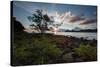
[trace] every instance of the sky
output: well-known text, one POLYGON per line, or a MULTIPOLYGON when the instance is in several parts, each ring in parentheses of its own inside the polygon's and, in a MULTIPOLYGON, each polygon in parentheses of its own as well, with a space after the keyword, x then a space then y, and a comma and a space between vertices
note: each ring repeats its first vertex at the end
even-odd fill
POLYGON ((95 6, 85 5, 65 4, 49 3, 32 2, 16 1, 14 1, 13 4, 13 17, 16 17, 17 20, 20 21, 25 28, 28 28, 30 24, 34 23, 32 22, 30 22, 27 17, 32 15, 37 9, 45 9, 48 15, 50 16, 54 16, 54 18, 55 22, 53 23, 59 24, 62 20, 62 18, 60 17, 65 16, 64 19, 63 23, 60 27, 59 25, 59 29, 68 29, 70 30, 78 28, 81 29, 96 29, 97 27, 97 7, 95 6))

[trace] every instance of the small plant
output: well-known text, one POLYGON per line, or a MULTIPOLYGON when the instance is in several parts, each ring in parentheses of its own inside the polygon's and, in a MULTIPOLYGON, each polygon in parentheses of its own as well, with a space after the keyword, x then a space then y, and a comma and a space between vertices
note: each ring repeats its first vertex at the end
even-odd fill
POLYGON ((87 45, 83 44, 81 44, 79 48, 75 48, 75 53, 79 55, 80 56, 86 57, 88 60, 96 60, 97 58, 97 52, 96 47, 93 47, 88 44, 87 45))

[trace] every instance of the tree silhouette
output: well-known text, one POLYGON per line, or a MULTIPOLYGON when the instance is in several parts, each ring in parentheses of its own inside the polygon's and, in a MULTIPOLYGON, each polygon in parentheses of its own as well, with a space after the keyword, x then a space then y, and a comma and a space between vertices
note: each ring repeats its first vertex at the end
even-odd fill
POLYGON ((48 13, 44 14, 44 11, 39 9, 38 9, 35 11, 36 12, 31 15, 33 16, 29 16, 27 17, 29 21, 33 22, 34 23, 30 25, 31 27, 41 33, 44 33, 47 29, 48 31, 48 26, 53 24, 53 22, 47 14, 48 13))

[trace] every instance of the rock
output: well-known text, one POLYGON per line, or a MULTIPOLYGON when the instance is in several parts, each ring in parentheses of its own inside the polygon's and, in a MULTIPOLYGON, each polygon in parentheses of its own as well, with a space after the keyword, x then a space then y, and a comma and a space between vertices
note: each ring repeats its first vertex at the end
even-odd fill
POLYGON ((73 62, 74 58, 73 60, 72 54, 74 53, 70 52, 72 53, 68 53, 63 56, 63 60, 66 62, 73 62))
POLYGON ((66 47, 64 51, 67 53, 72 52, 72 49, 68 47, 67 48, 66 47))

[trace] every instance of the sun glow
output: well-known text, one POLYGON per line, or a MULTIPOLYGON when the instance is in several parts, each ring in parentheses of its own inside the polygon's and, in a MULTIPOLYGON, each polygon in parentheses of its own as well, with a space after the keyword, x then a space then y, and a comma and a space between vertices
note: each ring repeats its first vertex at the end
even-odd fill
POLYGON ((58 28, 54 27, 54 34, 57 34, 58 28))

